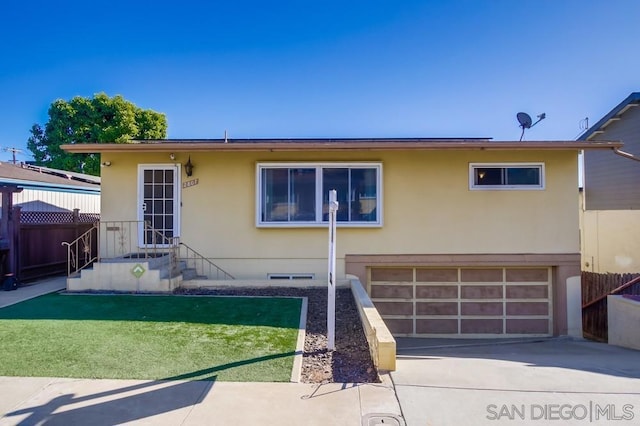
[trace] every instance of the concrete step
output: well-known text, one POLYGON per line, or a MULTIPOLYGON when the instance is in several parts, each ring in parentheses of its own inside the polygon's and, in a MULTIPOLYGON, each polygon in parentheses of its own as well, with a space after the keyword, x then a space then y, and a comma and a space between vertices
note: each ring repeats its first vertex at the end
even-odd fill
POLYGON ((184 268, 186 269, 182 269, 183 282, 184 281, 200 279, 206 279, 207 277, 202 275, 198 275, 197 270, 194 268, 184 268))

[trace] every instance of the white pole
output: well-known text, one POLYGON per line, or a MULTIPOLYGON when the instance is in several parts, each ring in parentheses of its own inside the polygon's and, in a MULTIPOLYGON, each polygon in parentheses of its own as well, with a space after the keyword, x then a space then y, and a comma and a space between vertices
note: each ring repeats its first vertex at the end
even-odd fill
POLYGON ((330 190, 329 195, 329 248, 328 271, 328 300, 327 319, 328 341, 328 350, 335 350, 335 286, 336 264, 336 217, 338 208, 337 195, 336 190, 330 190))

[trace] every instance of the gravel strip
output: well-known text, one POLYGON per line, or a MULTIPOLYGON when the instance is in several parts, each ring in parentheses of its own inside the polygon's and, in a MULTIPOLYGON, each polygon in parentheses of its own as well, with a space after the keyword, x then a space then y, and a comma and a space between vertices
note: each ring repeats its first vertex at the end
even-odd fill
POLYGON ((336 350, 327 352, 327 327, 326 323, 327 307, 327 289, 279 288, 221 288, 211 289, 201 288, 199 289, 176 289, 177 294, 219 295, 308 297, 308 309, 304 350, 301 377, 303 383, 379 383, 379 378, 370 356, 369 349, 354 300, 350 289, 336 289, 336 321, 335 338, 336 350))

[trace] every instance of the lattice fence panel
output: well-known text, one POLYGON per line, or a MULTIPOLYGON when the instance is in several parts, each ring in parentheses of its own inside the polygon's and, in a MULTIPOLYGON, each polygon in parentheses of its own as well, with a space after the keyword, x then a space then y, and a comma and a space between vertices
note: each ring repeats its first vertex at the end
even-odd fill
MULTIPOLYGON (((23 211, 20 215, 21 223, 29 224, 44 223, 74 223, 74 216, 73 212, 56 212, 34 211, 23 211)), ((99 221, 100 217, 100 214, 90 213, 80 213, 77 218, 77 222, 86 223, 91 223, 99 221)))

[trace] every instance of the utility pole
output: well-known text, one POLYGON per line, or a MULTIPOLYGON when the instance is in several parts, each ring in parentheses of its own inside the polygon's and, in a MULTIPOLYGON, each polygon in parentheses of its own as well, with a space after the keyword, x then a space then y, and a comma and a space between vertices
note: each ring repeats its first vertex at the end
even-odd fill
POLYGON ((11 152, 12 154, 12 163, 15 165, 17 162, 16 157, 16 153, 20 153, 24 152, 20 149, 14 148, 4 148, 3 150, 6 152, 11 152))

